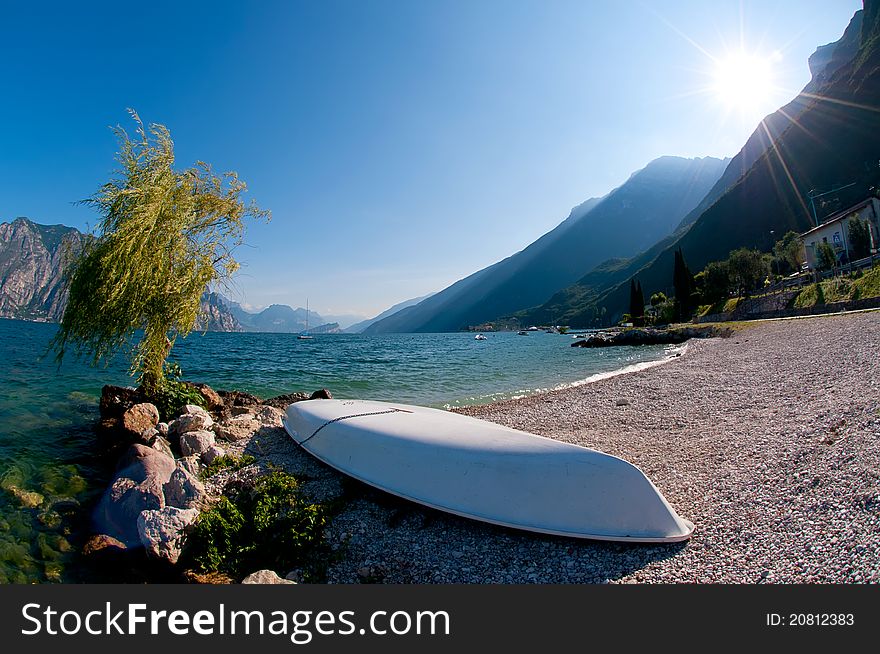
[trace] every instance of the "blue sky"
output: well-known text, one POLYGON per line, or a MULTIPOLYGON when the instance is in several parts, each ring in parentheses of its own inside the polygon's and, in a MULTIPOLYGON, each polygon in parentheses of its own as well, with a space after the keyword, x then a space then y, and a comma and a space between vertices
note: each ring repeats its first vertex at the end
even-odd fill
POLYGON ((42 223, 62 223, 82 228, 97 221, 89 209, 73 203, 93 193, 111 173, 116 144, 109 125, 131 126, 125 108, 134 107, 145 120, 170 127, 181 167, 202 158, 219 170, 236 170, 249 186, 249 196, 274 213, 271 223, 249 225, 234 297, 254 306, 284 303, 324 312, 372 315, 401 300, 431 292, 519 250, 564 219, 573 205, 608 192, 656 156, 733 156, 762 116, 788 101, 809 79, 807 57, 821 44, 837 40, 861 3, 854 0, 807 0, 687 2, 548 1, 214 2, 86 3, 4 2, 0 31, 0 221, 23 215, 42 223), (772 62, 773 88, 760 94, 745 113, 712 88, 718 60, 740 47, 772 62))

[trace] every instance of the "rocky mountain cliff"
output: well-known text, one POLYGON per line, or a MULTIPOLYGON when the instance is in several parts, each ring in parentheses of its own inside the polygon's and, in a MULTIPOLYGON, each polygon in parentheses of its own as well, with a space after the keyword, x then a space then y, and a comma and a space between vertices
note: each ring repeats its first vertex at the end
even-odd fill
POLYGON ((63 280, 63 270, 67 255, 79 251, 86 236, 76 229, 59 225, 39 225, 21 216, 10 223, 0 223, 0 317, 40 321, 59 321, 67 300, 63 280))
MULTIPOLYGON (((78 252, 84 241, 90 237, 74 228, 61 225, 41 225, 21 216, 10 223, 0 223, 0 317, 35 321, 58 322, 62 317, 67 298, 63 277, 63 271, 69 256, 78 252)), ((202 314, 195 328, 204 331, 243 331, 242 327, 216 293, 206 293, 202 299, 202 314)))
POLYGON ((199 331, 224 332, 241 332, 245 329, 225 304, 221 295, 211 292, 202 295, 200 316, 197 320, 195 329, 199 331))

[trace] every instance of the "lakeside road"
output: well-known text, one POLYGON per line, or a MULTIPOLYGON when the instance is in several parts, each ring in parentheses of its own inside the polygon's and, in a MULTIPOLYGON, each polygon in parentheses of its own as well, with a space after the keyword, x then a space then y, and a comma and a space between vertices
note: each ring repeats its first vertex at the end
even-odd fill
MULTIPOLYGON (((393 583, 714 583, 879 582, 880 576, 880 312, 746 324, 729 338, 690 341, 684 354, 666 364, 568 389, 458 411, 469 415, 620 456, 642 468, 680 515, 697 525, 690 542, 669 545, 624 545, 537 535, 478 523, 416 506, 359 484, 347 493, 348 504, 328 530, 330 543, 344 546, 342 558, 329 567, 328 582, 355 583, 366 580, 393 583)), ((339 488, 339 474, 306 458, 283 434, 264 433, 258 451, 293 472, 308 471, 316 488, 339 488)))

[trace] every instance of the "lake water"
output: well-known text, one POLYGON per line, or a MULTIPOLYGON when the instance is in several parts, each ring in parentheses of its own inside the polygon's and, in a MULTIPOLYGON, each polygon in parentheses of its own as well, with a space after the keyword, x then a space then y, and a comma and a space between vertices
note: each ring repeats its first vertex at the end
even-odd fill
MULTIPOLYGON (((336 398, 377 399, 449 408, 510 398, 580 383, 589 378, 664 358, 672 349, 664 346, 625 347, 598 349, 571 348, 571 336, 531 332, 527 337, 511 333, 489 333, 484 341, 475 340, 473 334, 317 335, 311 340, 299 340, 288 334, 215 333, 191 335, 178 341, 171 358, 181 365, 185 379, 207 383, 215 388, 243 390, 263 397, 327 387, 336 398)), ((0 583, 77 580, 76 551, 89 526, 87 511, 71 509, 77 503, 87 507, 102 490, 106 471, 91 455, 101 387, 105 384, 134 385, 123 359, 114 360, 108 367, 95 368, 71 358, 58 368, 49 356, 41 359, 57 329, 55 325, 0 319, 0 574, 0 583)))

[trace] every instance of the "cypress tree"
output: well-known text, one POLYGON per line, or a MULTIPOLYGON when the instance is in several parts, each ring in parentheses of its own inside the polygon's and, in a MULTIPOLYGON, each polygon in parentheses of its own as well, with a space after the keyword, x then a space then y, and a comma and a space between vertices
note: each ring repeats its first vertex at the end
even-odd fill
POLYGON ((630 291, 629 314, 634 324, 640 324, 644 316, 644 297, 641 284, 632 278, 631 283, 630 291))
POLYGON ((638 316, 643 318, 644 314, 644 307, 645 303, 643 291, 641 286, 640 281, 636 283, 636 296, 638 316))
POLYGON ((631 318, 635 318, 637 314, 637 306, 638 302, 637 297, 637 293, 635 279, 632 279, 631 282, 630 292, 629 309, 629 313, 631 318))
POLYGON ((684 259, 681 247, 675 253, 673 276, 673 284, 675 291, 675 312, 677 321, 689 317, 693 310, 692 295, 696 288, 693 276, 684 259))

